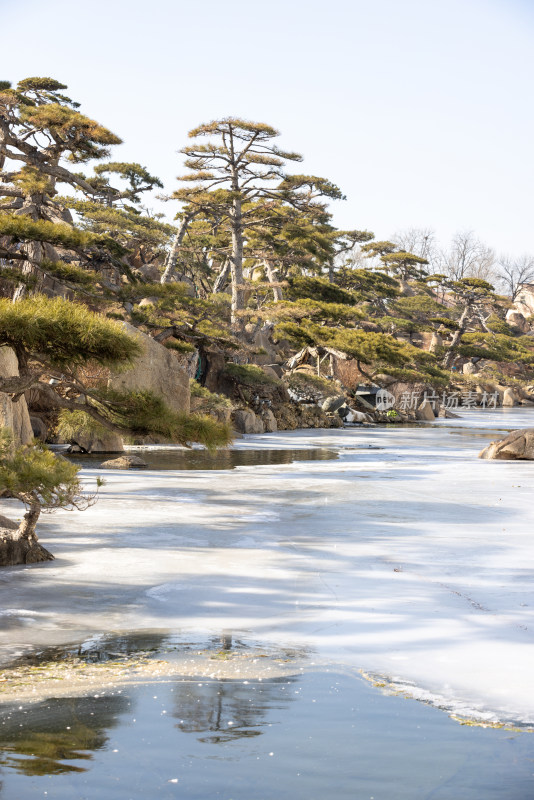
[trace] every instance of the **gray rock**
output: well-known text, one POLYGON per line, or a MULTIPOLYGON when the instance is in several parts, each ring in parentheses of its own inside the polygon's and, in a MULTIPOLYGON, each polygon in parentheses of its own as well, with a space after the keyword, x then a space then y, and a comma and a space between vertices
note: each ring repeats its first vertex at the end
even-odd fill
POLYGON ((106 431, 99 434, 93 432, 87 433, 81 433, 77 435, 75 440, 69 450, 69 452, 101 453, 120 453, 124 451, 124 447, 122 439, 119 435, 111 431, 106 431))
POLYGON ((163 398, 170 409, 174 411, 190 413, 190 400, 189 377, 180 360, 172 351, 127 323, 122 323, 127 333, 137 339, 142 346, 143 352, 136 360, 132 368, 111 377, 109 381, 110 388, 121 390, 134 390, 138 389, 149 390, 163 398))
POLYGON ((517 406, 519 402, 516 396, 514 391, 510 388, 506 388, 503 394, 502 403, 503 407, 512 407, 517 406))
POLYGON ((48 430, 47 426, 40 416, 32 414, 30 416, 30 420, 34 436, 44 442, 48 436, 48 430))
POLYGON ((534 428, 527 428, 513 431, 503 439, 492 442, 478 456, 483 459, 508 460, 534 460, 534 428))
POLYGON ((449 410, 441 406, 438 413, 438 417, 450 419, 461 418, 461 415, 456 414, 449 410))
POLYGON ((373 422, 372 418, 367 414, 363 412, 358 411, 349 407, 348 411, 349 413, 345 416, 344 421, 347 423, 356 423, 373 422))
POLYGON ((129 455, 125 455, 118 458, 106 461, 102 463, 101 467, 107 469, 121 469, 144 468, 148 466, 147 463, 137 456, 129 455))
POLYGON ((264 433, 265 429, 263 421, 250 409, 236 409, 232 415, 232 419, 234 426, 238 432, 248 434, 255 434, 264 433))
POLYGON ((432 405, 429 400, 424 400, 419 406, 416 411, 416 420, 433 421, 435 418, 434 409, 433 411, 432 405))
POLYGON ((278 429, 277 422, 273 412, 267 408, 262 410, 261 414, 261 418, 264 425, 265 432, 276 432, 278 429))
POLYGON ((348 415, 349 415, 350 411, 349 407, 345 402, 344 404, 339 407, 338 406, 337 412, 341 419, 345 420, 348 415))
POLYGON ((345 398, 342 394, 337 396, 332 396, 325 399, 321 406, 322 410, 326 412, 335 412, 345 404, 345 398))
POLYGON ((465 362, 462 369, 464 375, 465 374, 469 375, 476 374, 478 371, 478 365, 471 362, 465 362))
POLYGON ((529 323, 527 321, 523 313, 514 308, 509 309, 506 315, 506 322, 510 325, 519 329, 523 333, 527 333, 530 329, 529 323))

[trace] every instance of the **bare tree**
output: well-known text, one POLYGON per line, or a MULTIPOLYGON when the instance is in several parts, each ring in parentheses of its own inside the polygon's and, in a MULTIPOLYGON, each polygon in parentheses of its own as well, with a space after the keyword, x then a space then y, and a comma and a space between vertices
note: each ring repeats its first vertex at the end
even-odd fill
POLYGON ((496 270, 496 257, 492 248, 481 242, 471 230, 457 232, 454 236, 449 250, 441 254, 441 269, 453 280, 457 281, 466 278, 478 278, 492 283, 497 279, 496 270))
POLYGON ((534 282, 534 256, 525 253, 518 257, 512 257, 508 255, 503 255, 499 258, 497 275, 504 292, 511 297, 512 303, 516 300, 521 291, 522 285, 534 282))
POLYGON ((397 232, 391 237, 391 241, 398 246, 400 250, 414 254, 426 260, 433 266, 439 261, 440 254, 435 231, 431 228, 421 228, 411 227, 397 232))

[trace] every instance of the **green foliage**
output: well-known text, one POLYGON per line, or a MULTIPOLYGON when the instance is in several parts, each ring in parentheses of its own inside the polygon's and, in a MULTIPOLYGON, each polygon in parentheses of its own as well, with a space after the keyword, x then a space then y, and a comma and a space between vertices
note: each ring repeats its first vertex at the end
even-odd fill
POLYGON ((486 323, 487 327, 494 333, 510 336, 514 336, 514 331, 510 325, 504 320, 500 318, 497 314, 494 313, 487 319, 486 323))
POLYGON ((158 434, 173 442, 184 445, 199 443, 211 449, 228 445, 231 441, 232 435, 229 427, 210 418, 199 415, 171 411, 162 398, 147 390, 138 390, 122 391, 103 387, 91 394, 91 405, 115 427, 127 432, 140 435, 158 434))
POLYGON ((0 266, 0 280, 8 282, 14 287, 20 284, 22 284, 29 289, 31 289, 35 287, 38 281, 36 276, 32 274, 24 275, 16 269, 8 267, 0 266))
POLYGON ((444 315, 444 309, 443 305, 427 295, 416 295, 397 298, 394 304, 395 309, 405 315, 415 317, 427 317, 430 315, 444 315))
POLYGON ((355 306, 351 306, 340 303, 332 303, 305 298, 294 302, 281 302, 269 305, 265 311, 265 316, 271 320, 300 322, 314 320, 330 325, 344 324, 350 327, 366 315, 355 306))
POLYGON ((391 333, 401 332, 412 333, 429 329, 430 325, 423 322, 418 322, 412 318, 401 317, 392 315, 390 316, 374 317, 373 322, 378 325, 384 332, 391 333))
POLYGON ((442 326, 450 330, 457 330, 459 326, 456 321, 442 316, 438 316, 434 317, 429 317, 427 320, 437 326, 442 326))
POLYGON ((67 86, 54 79, 47 77, 29 77, 18 82, 17 89, 22 92, 26 91, 43 92, 56 92, 67 88, 67 86))
POLYGON ((328 396, 338 390, 333 381, 330 381, 323 377, 306 372, 300 372, 296 371, 288 375, 284 376, 284 381, 290 389, 302 390, 311 389, 312 391, 321 395, 328 396))
POLYGON ((44 258, 39 267, 54 277, 61 281, 78 285, 84 288, 93 288, 98 280, 98 276, 94 271, 86 269, 61 261, 51 261, 44 258))
POLYGON ((0 213, 0 236, 11 236, 15 242, 29 242, 40 241, 74 250, 88 248, 94 246, 103 246, 117 256, 124 254, 124 248, 110 238, 81 231, 63 223, 53 223, 46 220, 39 220, 35 221, 26 216, 0 213))
POLYGON ((44 194, 48 194, 52 191, 50 187, 50 180, 49 176, 39 171, 36 167, 28 166, 23 166, 19 172, 14 174, 13 183, 22 190, 25 195, 31 195, 40 193, 44 194))
POLYGON ((75 440, 79 436, 93 434, 101 437, 109 435, 109 430, 100 423, 85 412, 81 410, 77 410, 61 409, 58 416, 57 432, 60 437, 67 441, 75 440))
POLYGON ((195 352, 196 349, 193 344, 184 341, 180 341, 175 339, 168 339, 162 344, 168 349, 173 350, 181 354, 189 354, 195 352))
POLYGON ((190 387, 191 397, 201 401, 198 405, 198 409, 205 413, 227 409, 232 409, 232 402, 224 395, 212 392, 193 379, 190 379, 190 387))
POLYGON ((58 508, 70 508, 77 507, 83 499, 81 495, 82 487, 78 475, 79 468, 63 458, 57 456, 37 441, 13 449, 11 435, 3 428, 0 432, 0 487, 7 490, 26 503, 38 501, 44 510, 52 510, 58 508))
POLYGON ((468 332, 463 336, 461 345, 457 349, 458 354, 464 357, 478 357, 494 361, 504 362, 508 361, 519 362, 529 365, 534 364, 534 351, 525 347, 521 340, 522 337, 514 338, 504 334, 498 334, 478 332, 468 332))
POLYGON ((58 102, 52 102, 37 106, 25 105, 20 106, 20 118, 25 124, 33 127, 38 131, 49 132, 56 138, 61 140, 64 148, 70 152, 70 159, 75 162, 84 162, 94 158, 101 158, 107 154, 107 149, 99 145, 114 145, 121 144, 122 140, 98 123, 70 107, 58 102))
POLYGON ((12 346, 16 352, 24 352, 28 355, 37 355, 53 366, 74 368, 91 360, 103 366, 112 366, 131 361, 142 351, 137 341, 128 335, 118 323, 91 312, 85 306, 57 297, 53 299, 38 295, 31 297, 24 297, 15 304, 5 298, 0 299, 0 345, 12 346))
POLYGON ((392 298, 398 295, 398 283, 396 279, 377 270, 361 269, 362 268, 355 269, 348 266, 344 266, 335 272, 335 280, 336 284, 346 289, 354 291, 359 298, 374 299, 378 297, 383 298, 392 298))
POLYGON ((296 300, 307 298, 319 301, 349 305, 355 305, 356 299, 351 292, 327 281, 326 279, 322 278, 303 276, 298 276, 289 279, 288 284, 287 297, 291 300, 296 300))
POLYGON ((402 279, 415 278, 419 278, 426 274, 423 268, 429 263, 426 259, 404 251, 397 251, 395 252, 385 253, 381 256, 381 260, 384 265, 385 269, 390 270, 399 275, 402 279))
POLYGON ((224 368, 224 372, 235 380, 236 382, 254 386, 255 385, 276 384, 280 382, 271 376, 266 374, 261 368, 255 365, 248 364, 244 365, 227 362, 224 368))

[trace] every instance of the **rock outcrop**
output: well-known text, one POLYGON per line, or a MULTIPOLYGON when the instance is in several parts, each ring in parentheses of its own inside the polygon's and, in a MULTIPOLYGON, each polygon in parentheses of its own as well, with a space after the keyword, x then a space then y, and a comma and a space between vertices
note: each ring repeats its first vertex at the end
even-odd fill
POLYGON ((523 333, 528 333, 530 329, 530 326, 522 312, 514 308, 509 309, 506 315, 506 322, 510 325, 516 328, 523 333))
POLYGON ((239 433, 250 434, 259 434, 265 432, 265 427, 262 419, 255 414, 251 409, 245 408, 237 409, 232 413, 232 421, 235 428, 239 433))
POLYGON ((190 400, 189 377, 180 360, 172 351, 153 339, 127 323, 123 323, 127 333, 138 340, 143 348, 143 352, 136 360, 132 368, 112 376, 109 380, 109 387, 120 390, 134 390, 139 389, 148 390, 162 397, 170 409, 174 411, 190 413, 190 400))
POLYGON ((101 432, 81 432, 73 438, 70 452, 95 453, 120 453, 124 451, 123 441, 119 434, 103 429, 101 432))
POLYGON ((508 460, 534 460, 534 428, 527 428, 513 431, 502 440, 494 441, 479 454, 480 458, 485 459, 508 460))
POLYGON ((435 414, 431 402, 428 400, 424 400, 419 406, 416 411, 416 419, 423 421, 433 421, 435 418, 435 414))
POLYGON ((516 396, 512 388, 505 388, 503 393, 502 402, 502 407, 513 407, 519 404, 519 400, 516 396))
MULTIPOLYGON (((33 433, 25 398, 21 397, 14 403, 7 394, 0 392, 0 428, 7 428, 11 431, 16 444, 25 444, 33 439, 33 433)), ((18 363, 15 354, 11 348, 3 346, 0 350, 0 377, 5 378, 18 376, 18 363)))
POLYGON ((261 412, 261 419, 263 423, 265 432, 276 432, 278 429, 277 421, 271 409, 267 408, 263 408, 261 412))

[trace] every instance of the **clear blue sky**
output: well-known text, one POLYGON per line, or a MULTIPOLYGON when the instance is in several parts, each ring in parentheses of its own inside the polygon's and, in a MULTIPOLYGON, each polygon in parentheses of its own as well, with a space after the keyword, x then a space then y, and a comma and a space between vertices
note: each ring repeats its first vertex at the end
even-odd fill
POLYGON ((406 226, 432 226, 444 241, 456 230, 470 228, 499 251, 534 252, 533 190, 534 107, 532 86, 534 74, 534 0, 271 0, 266 4, 243 0, 141 0, 96 0, 78 4, 65 0, 0 0, 1 39, 0 78, 15 81, 27 76, 48 75, 64 81, 86 112, 126 140, 112 158, 139 161, 163 179, 169 192, 182 168, 176 150, 184 144, 189 128, 218 116, 233 115, 270 123, 282 131, 281 145, 304 154, 302 171, 328 177, 341 187, 348 199, 335 205, 335 221, 338 227, 371 229, 381 239, 406 226))

